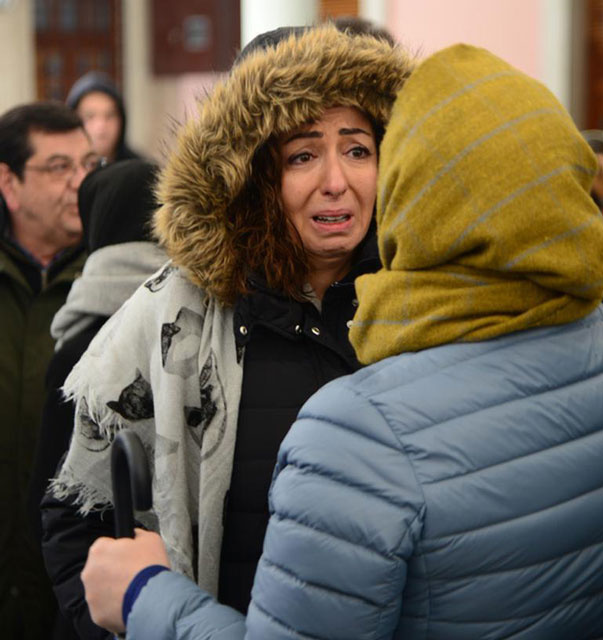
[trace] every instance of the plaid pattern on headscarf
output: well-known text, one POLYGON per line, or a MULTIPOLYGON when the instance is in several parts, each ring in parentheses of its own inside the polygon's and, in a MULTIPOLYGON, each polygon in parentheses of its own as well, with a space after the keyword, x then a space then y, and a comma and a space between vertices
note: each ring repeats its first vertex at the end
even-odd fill
POLYGON ((596 167, 595 157, 563 107, 544 86, 483 49, 458 44, 429 58, 416 70, 400 92, 381 148, 377 212, 379 244, 383 270, 356 280, 360 304, 349 336, 362 363, 370 363, 393 355, 453 342, 483 340, 524 329, 572 322, 590 313, 600 302, 603 292, 603 220, 588 193, 596 167))

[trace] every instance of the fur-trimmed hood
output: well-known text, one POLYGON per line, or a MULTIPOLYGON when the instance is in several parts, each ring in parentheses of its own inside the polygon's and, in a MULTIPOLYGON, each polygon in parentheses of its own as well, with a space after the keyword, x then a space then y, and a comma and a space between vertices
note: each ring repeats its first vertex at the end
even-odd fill
POLYGON ((411 64, 402 50, 371 37, 345 35, 331 26, 313 28, 299 36, 292 36, 271 48, 254 52, 245 57, 199 106, 199 116, 183 125, 174 151, 161 175, 158 187, 158 198, 162 205, 155 216, 155 232, 176 265, 183 267, 192 282, 224 302, 223 283, 232 276, 235 259, 227 241, 229 223, 237 214, 237 203, 243 198, 252 173, 252 162, 255 152, 273 135, 279 135, 320 117, 324 109, 334 105, 356 106, 379 123, 386 124, 397 93, 410 72, 411 64))

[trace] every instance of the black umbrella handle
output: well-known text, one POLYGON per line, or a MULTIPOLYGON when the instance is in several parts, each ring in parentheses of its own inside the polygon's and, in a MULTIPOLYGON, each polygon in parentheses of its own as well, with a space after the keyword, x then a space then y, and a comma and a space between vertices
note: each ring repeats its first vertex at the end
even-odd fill
POLYGON ((115 513, 115 537, 134 537, 134 509, 143 511, 151 508, 152 502, 151 478, 146 454, 140 439, 133 431, 126 429, 118 433, 112 445, 111 458, 111 467, 113 498, 115 513))

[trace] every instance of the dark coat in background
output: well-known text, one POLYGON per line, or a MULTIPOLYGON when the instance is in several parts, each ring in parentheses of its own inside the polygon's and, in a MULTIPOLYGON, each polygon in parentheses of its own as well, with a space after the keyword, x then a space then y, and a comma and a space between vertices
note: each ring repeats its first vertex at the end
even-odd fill
POLYGON ((4 637, 44 638, 56 607, 40 555, 39 546, 35 543, 26 511, 27 492, 44 401, 44 377, 55 346, 49 330, 51 319, 64 302, 74 280, 82 268, 84 257, 82 247, 64 250, 45 271, 30 257, 11 241, 9 215, 2 200, 0 207, 0 488, 0 628, 4 637))

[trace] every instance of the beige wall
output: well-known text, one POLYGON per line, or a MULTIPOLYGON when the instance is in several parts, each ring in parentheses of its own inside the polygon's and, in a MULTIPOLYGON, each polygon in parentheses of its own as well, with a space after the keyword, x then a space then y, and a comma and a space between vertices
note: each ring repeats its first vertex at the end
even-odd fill
POLYGON ((0 113, 20 103, 35 100, 35 77, 33 0, 4 0, 0 5, 0 76, 1 80, 0 101, 0 113))

